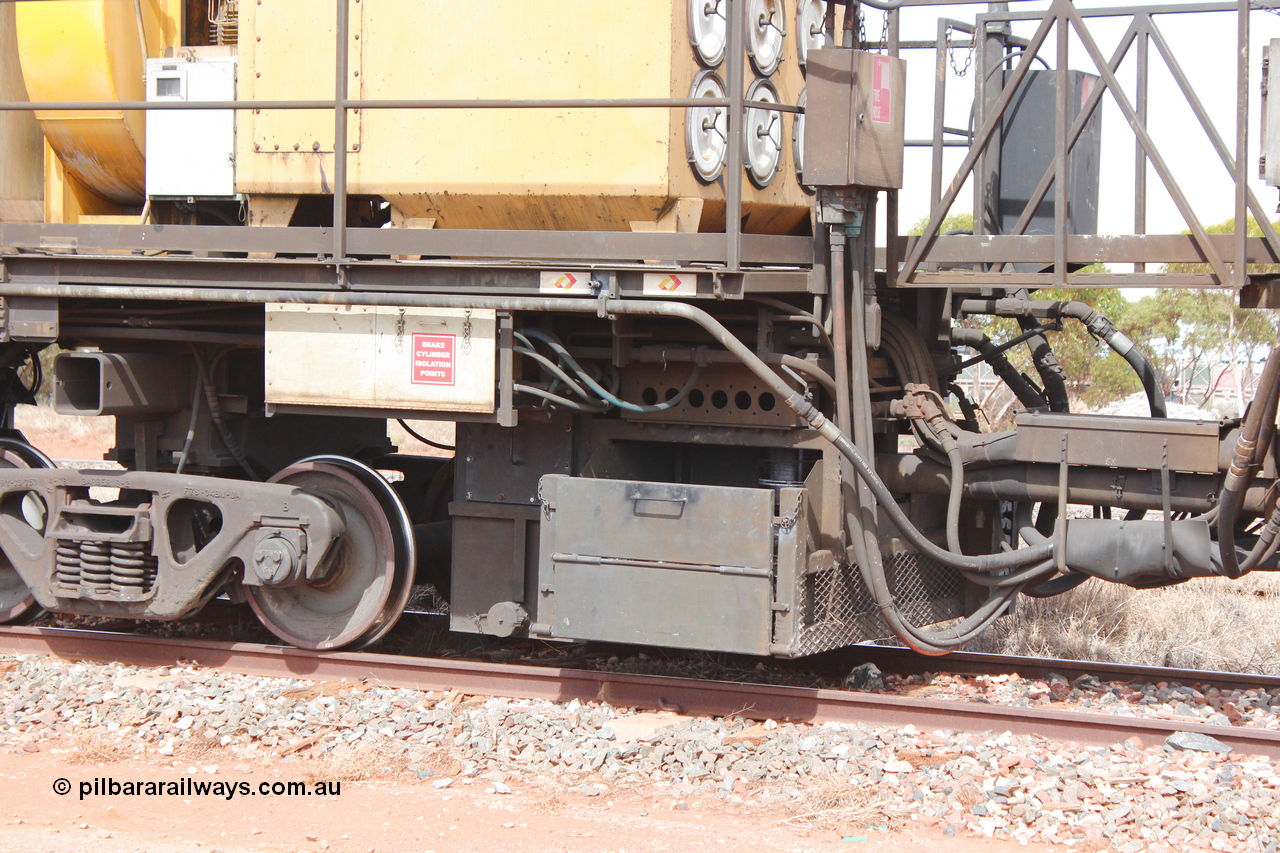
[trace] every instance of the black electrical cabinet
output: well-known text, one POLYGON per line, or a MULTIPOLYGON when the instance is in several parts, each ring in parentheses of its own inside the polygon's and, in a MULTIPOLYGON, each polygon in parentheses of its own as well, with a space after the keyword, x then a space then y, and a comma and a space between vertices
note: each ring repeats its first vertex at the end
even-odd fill
MULTIPOLYGON (((1004 234, 1012 233, 1021 214, 1046 170, 1052 166, 1055 151, 1056 71, 1034 70, 1028 73, 1003 119, 997 201, 992 231, 1004 234)), ((1067 187, 1067 232, 1074 234, 1097 234, 1101 139, 1101 111, 1097 108, 1070 151, 1067 187)), ((1097 76, 1074 70, 1068 72, 1068 128, 1074 123, 1099 80, 1097 76)), ((1051 185, 1023 234, 1052 234, 1054 229, 1055 188, 1051 185)))

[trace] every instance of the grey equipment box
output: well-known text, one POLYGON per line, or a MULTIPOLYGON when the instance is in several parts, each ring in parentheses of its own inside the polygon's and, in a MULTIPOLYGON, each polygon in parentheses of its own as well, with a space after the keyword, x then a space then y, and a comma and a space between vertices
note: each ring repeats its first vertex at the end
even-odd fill
POLYGON ((1067 464, 1160 470, 1166 459, 1170 470, 1193 473, 1216 474, 1219 470, 1219 422, 1133 417, 1024 412, 1017 416, 1017 456, 1020 461, 1055 464, 1062 460, 1063 436, 1067 441, 1067 464))
POLYGON ((807 54, 807 73, 803 183, 815 186, 856 186, 889 189, 901 188, 903 179, 905 62, 901 59, 863 51, 843 49, 818 49, 807 54))
POLYGON ((773 631, 773 490, 580 478, 547 474, 540 482, 542 510, 539 573, 539 600, 531 633, 552 637, 658 645, 768 655, 773 631))
MULTIPOLYGON (((999 233, 1010 234, 1041 178, 1053 161, 1055 150, 1055 118, 1056 104, 1055 71, 1033 70, 1028 73, 1004 116, 1001 132, 999 198, 999 233)), ((1067 232, 1073 234, 1095 234, 1097 230, 1102 111, 1100 106, 1091 117, 1068 155, 1067 210, 1067 232)), ((1068 70, 1068 125, 1074 122, 1099 79, 1094 75, 1068 70)), ((1054 229, 1054 192, 1052 187, 1032 215, 1024 234, 1052 234, 1054 229)), ((1016 265, 1020 272, 1040 270, 1039 265, 1016 265)))

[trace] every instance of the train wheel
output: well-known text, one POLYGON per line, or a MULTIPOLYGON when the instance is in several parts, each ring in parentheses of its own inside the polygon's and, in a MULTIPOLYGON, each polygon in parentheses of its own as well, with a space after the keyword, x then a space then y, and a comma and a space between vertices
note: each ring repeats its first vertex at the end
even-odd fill
MULTIPOLYGON (((43 614, 43 610, 8 559, 0 551, 0 624, 25 624, 33 621, 43 614)), ((52 468, 56 465, 44 454, 27 444, 13 439, 0 439, 0 468, 52 468)), ((30 497, 32 504, 24 506, 24 514, 29 514, 34 527, 43 527, 46 510, 41 502, 30 497)))
POLYGON ((337 456, 315 456, 299 462, 277 473, 270 481, 293 485, 326 500, 342 514, 346 526, 325 578, 312 584, 283 587, 245 586, 249 602, 261 622, 278 638, 302 648, 318 650, 365 647, 388 632, 402 613, 411 591, 416 566, 412 525, 402 502, 386 481, 373 470, 354 460, 337 456))

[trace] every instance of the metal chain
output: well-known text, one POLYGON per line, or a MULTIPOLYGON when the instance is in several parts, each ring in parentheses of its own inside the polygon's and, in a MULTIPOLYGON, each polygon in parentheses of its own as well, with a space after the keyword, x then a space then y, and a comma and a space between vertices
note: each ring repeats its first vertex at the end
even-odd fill
POLYGON ((471 309, 466 309, 464 314, 463 333, 461 348, 462 355, 470 355, 472 348, 472 332, 471 309))
POLYGON ((880 38, 880 43, 877 52, 887 53, 888 45, 888 41, 889 19, 890 13, 886 11, 883 15, 883 19, 882 30, 880 38))
POLYGON ((957 77, 964 77, 972 64, 974 48, 972 39, 967 52, 963 67, 959 66, 956 59, 956 48, 951 39, 952 27, 947 27, 945 34, 945 49, 947 53, 951 68, 957 77))

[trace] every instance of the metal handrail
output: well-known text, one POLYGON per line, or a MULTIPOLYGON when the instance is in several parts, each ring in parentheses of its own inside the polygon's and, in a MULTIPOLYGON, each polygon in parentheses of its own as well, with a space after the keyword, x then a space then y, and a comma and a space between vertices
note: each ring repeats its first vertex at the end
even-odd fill
MULTIPOLYGON (((994 272, 964 277, 985 287, 1027 278, 1038 286, 1065 286, 1086 281, 1067 271, 1066 192, 1070 151, 1106 93, 1110 93, 1136 135, 1135 238, 1145 238, 1145 164, 1150 163, 1181 213, 1202 256, 1212 270, 1212 283, 1239 288, 1248 282, 1246 216, 1252 211, 1263 231, 1263 239, 1272 257, 1280 261, 1280 239, 1247 181, 1249 0, 1079 9, 1067 0, 1055 0, 1046 11, 993 11, 976 16, 975 32, 986 33, 993 24, 1037 21, 1041 24, 1009 78, 1002 81, 1001 97, 987 110, 985 82, 987 71, 979 61, 975 110, 980 128, 946 194, 934 192, 928 224, 922 236, 910 244, 901 270, 890 267, 887 275, 892 285, 937 286, 936 276, 917 272, 923 262, 947 263, 954 259, 931 254, 942 222, 967 178, 976 173, 1016 90, 1053 27, 1057 30, 1058 52, 1055 88, 1058 103, 1054 157, 1009 237, 1021 237, 1052 183, 1055 193, 1053 274, 1010 275, 1006 272, 1013 257, 994 263, 994 272), (1229 254, 1222 254, 1217 240, 1211 240, 1171 172, 1146 127, 1147 42, 1154 42, 1188 103, 1233 180, 1236 198, 1236 225, 1229 254), (1154 20, 1156 15, 1232 11, 1237 12, 1237 131, 1234 157, 1209 118, 1154 20), (1074 31, 1102 77, 1073 122, 1066 122, 1066 54, 1070 32, 1074 31), (1109 63, 1103 56, 1086 23, 1087 18, 1127 17, 1133 18, 1109 63), (1138 104, 1132 104, 1114 75, 1136 40, 1138 44, 1138 104)), ((935 126, 934 186, 940 186, 940 137, 935 126)), ((975 237, 957 240, 985 241, 983 223, 975 217, 975 237)), ((1160 276, 1133 275, 1135 284, 1158 284, 1160 276)), ((975 211, 981 213, 985 187, 975 186, 975 211)), ((907 6, 928 5, 924 0, 908 0, 907 6)), ((935 125, 941 121, 941 111, 935 102, 935 125)))

